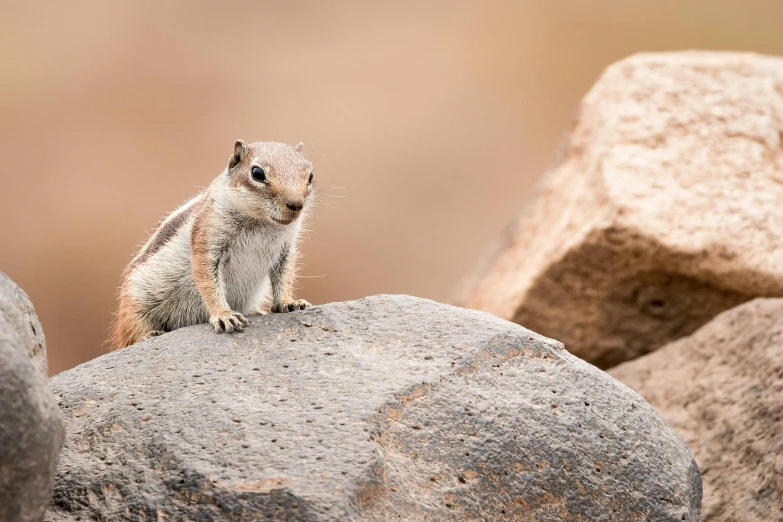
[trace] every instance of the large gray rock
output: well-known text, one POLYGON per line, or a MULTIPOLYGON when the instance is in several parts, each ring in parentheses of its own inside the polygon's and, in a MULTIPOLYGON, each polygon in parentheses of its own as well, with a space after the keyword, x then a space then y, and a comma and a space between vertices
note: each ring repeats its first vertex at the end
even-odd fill
POLYGON ((699 471, 682 440, 642 398, 601 371, 569 354, 561 344, 491 315, 404 296, 378 296, 350 302, 330 304, 302 312, 256 317, 247 332, 219 336, 207 325, 183 329, 101 357, 50 379, 66 414, 69 435, 62 456, 49 520, 347 520, 685 520, 698 521, 701 492, 699 471))
POLYGON ((26 294, 4 274, 0 272, 0 522, 23 522, 43 520, 45 509, 50 500, 58 455, 64 438, 63 418, 47 383, 47 369, 44 336, 32 304, 26 294))
POLYGON ((754 522, 783 521, 783 299, 757 299, 721 314, 691 336, 674 342, 649 355, 611 369, 612 375, 642 394, 685 438, 704 474, 704 497, 702 522, 754 522))

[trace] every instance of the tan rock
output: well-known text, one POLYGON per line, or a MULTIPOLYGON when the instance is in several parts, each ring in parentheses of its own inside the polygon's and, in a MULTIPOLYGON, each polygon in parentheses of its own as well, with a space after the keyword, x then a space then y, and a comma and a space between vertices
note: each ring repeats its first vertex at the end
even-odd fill
POLYGON ((738 522, 783 520, 783 299, 757 299, 721 314, 691 336, 674 342, 649 355, 614 368, 609 373, 641 394, 681 434, 692 451, 702 473, 703 485, 702 522, 738 522))
POLYGON ((485 310, 561 341, 575 354, 604 368, 639 356, 690 333, 722 311, 756 296, 783 296, 783 59, 738 53, 686 52, 636 55, 610 66, 582 102, 580 112, 558 164, 546 175, 535 197, 521 212, 478 269, 457 292, 457 305, 485 310))

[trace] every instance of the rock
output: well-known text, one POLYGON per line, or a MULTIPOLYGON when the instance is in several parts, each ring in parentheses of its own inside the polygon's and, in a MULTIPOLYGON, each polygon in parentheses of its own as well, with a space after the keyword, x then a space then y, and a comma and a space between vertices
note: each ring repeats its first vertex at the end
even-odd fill
POLYGON ((457 304, 490 312, 562 341, 571 352, 603 369, 650 352, 672 340, 688 335, 720 312, 755 297, 783 296, 783 204, 783 59, 738 53, 685 52, 635 55, 609 67, 582 102, 578 119, 557 165, 544 178, 538 192, 488 254, 477 271, 457 290, 457 304))
POLYGON ((691 336, 672 343, 651 354, 611 369, 611 374, 640 393, 684 436, 702 471, 704 480, 703 522, 739 522, 783 520, 783 375, 783 299, 757 299, 719 315, 691 336))
POLYGON ((103 356, 50 379, 63 404, 69 435, 63 451, 49 521, 93 520, 469 520, 698 520, 701 491, 699 471, 683 441, 642 398, 603 372, 564 351, 561 344, 488 314, 404 296, 376 296, 357 301, 329 304, 297 313, 256 316, 248 331, 218 336, 207 324, 185 328, 103 356))
POLYGON ((42 329, 28 296, 4 274, 0 272, 0 519, 4 522, 42 521, 51 496, 58 455, 64 439, 63 417, 48 386, 45 344, 42 329))
POLYGON ((4 319, 13 330, 9 330, 9 335, 13 334, 14 338, 18 338, 19 346, 23 348, 34 368, 44 379, 48 379, 48 368, 43 329, 28 295, 6 275, 0 271, 0 308, 4 315, 4 319))

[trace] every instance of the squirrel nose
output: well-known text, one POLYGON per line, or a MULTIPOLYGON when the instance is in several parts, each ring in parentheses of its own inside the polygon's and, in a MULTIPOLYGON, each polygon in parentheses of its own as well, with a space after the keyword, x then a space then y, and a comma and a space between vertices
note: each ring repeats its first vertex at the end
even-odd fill
POLYGON ((291 210, 296 212, 301 210, 303 208, 304 202, 301 200, 293 200, 287 202, 286 207, 291 210))

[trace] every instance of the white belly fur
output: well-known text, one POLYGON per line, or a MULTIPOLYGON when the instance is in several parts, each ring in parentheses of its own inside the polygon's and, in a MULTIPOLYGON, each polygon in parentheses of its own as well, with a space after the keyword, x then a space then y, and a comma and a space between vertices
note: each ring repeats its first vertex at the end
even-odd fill
MULTIPOLYGON (((130 288, 132 296, 145 312, 146 317, 156 329, 167 330, 207 322, 209 317, 192 275, 191 264, 190 235, 192 224, 191 218, 180 229, 174 237, 152 256, 136 268, 130 277, 130 288)), ((257 308, 269 297, 269 273, 280 258, 284 250, 297 237, 299 225, 295 225, 282 229, 270 226, 260 226, 236 236, 226 251, 220 274, 224 282, 227 302, 232 310, 247 314, 257 308)))
POLYGON ((229 248, 222 274, 226 284, 226 298, 231 309, 246 314, 258 307, 267 297, 269 289, 269 274, 281 257, 284 250, 296 236, 285 229, 281 230, 268 227, 260 227, 238 238, 229 248))

